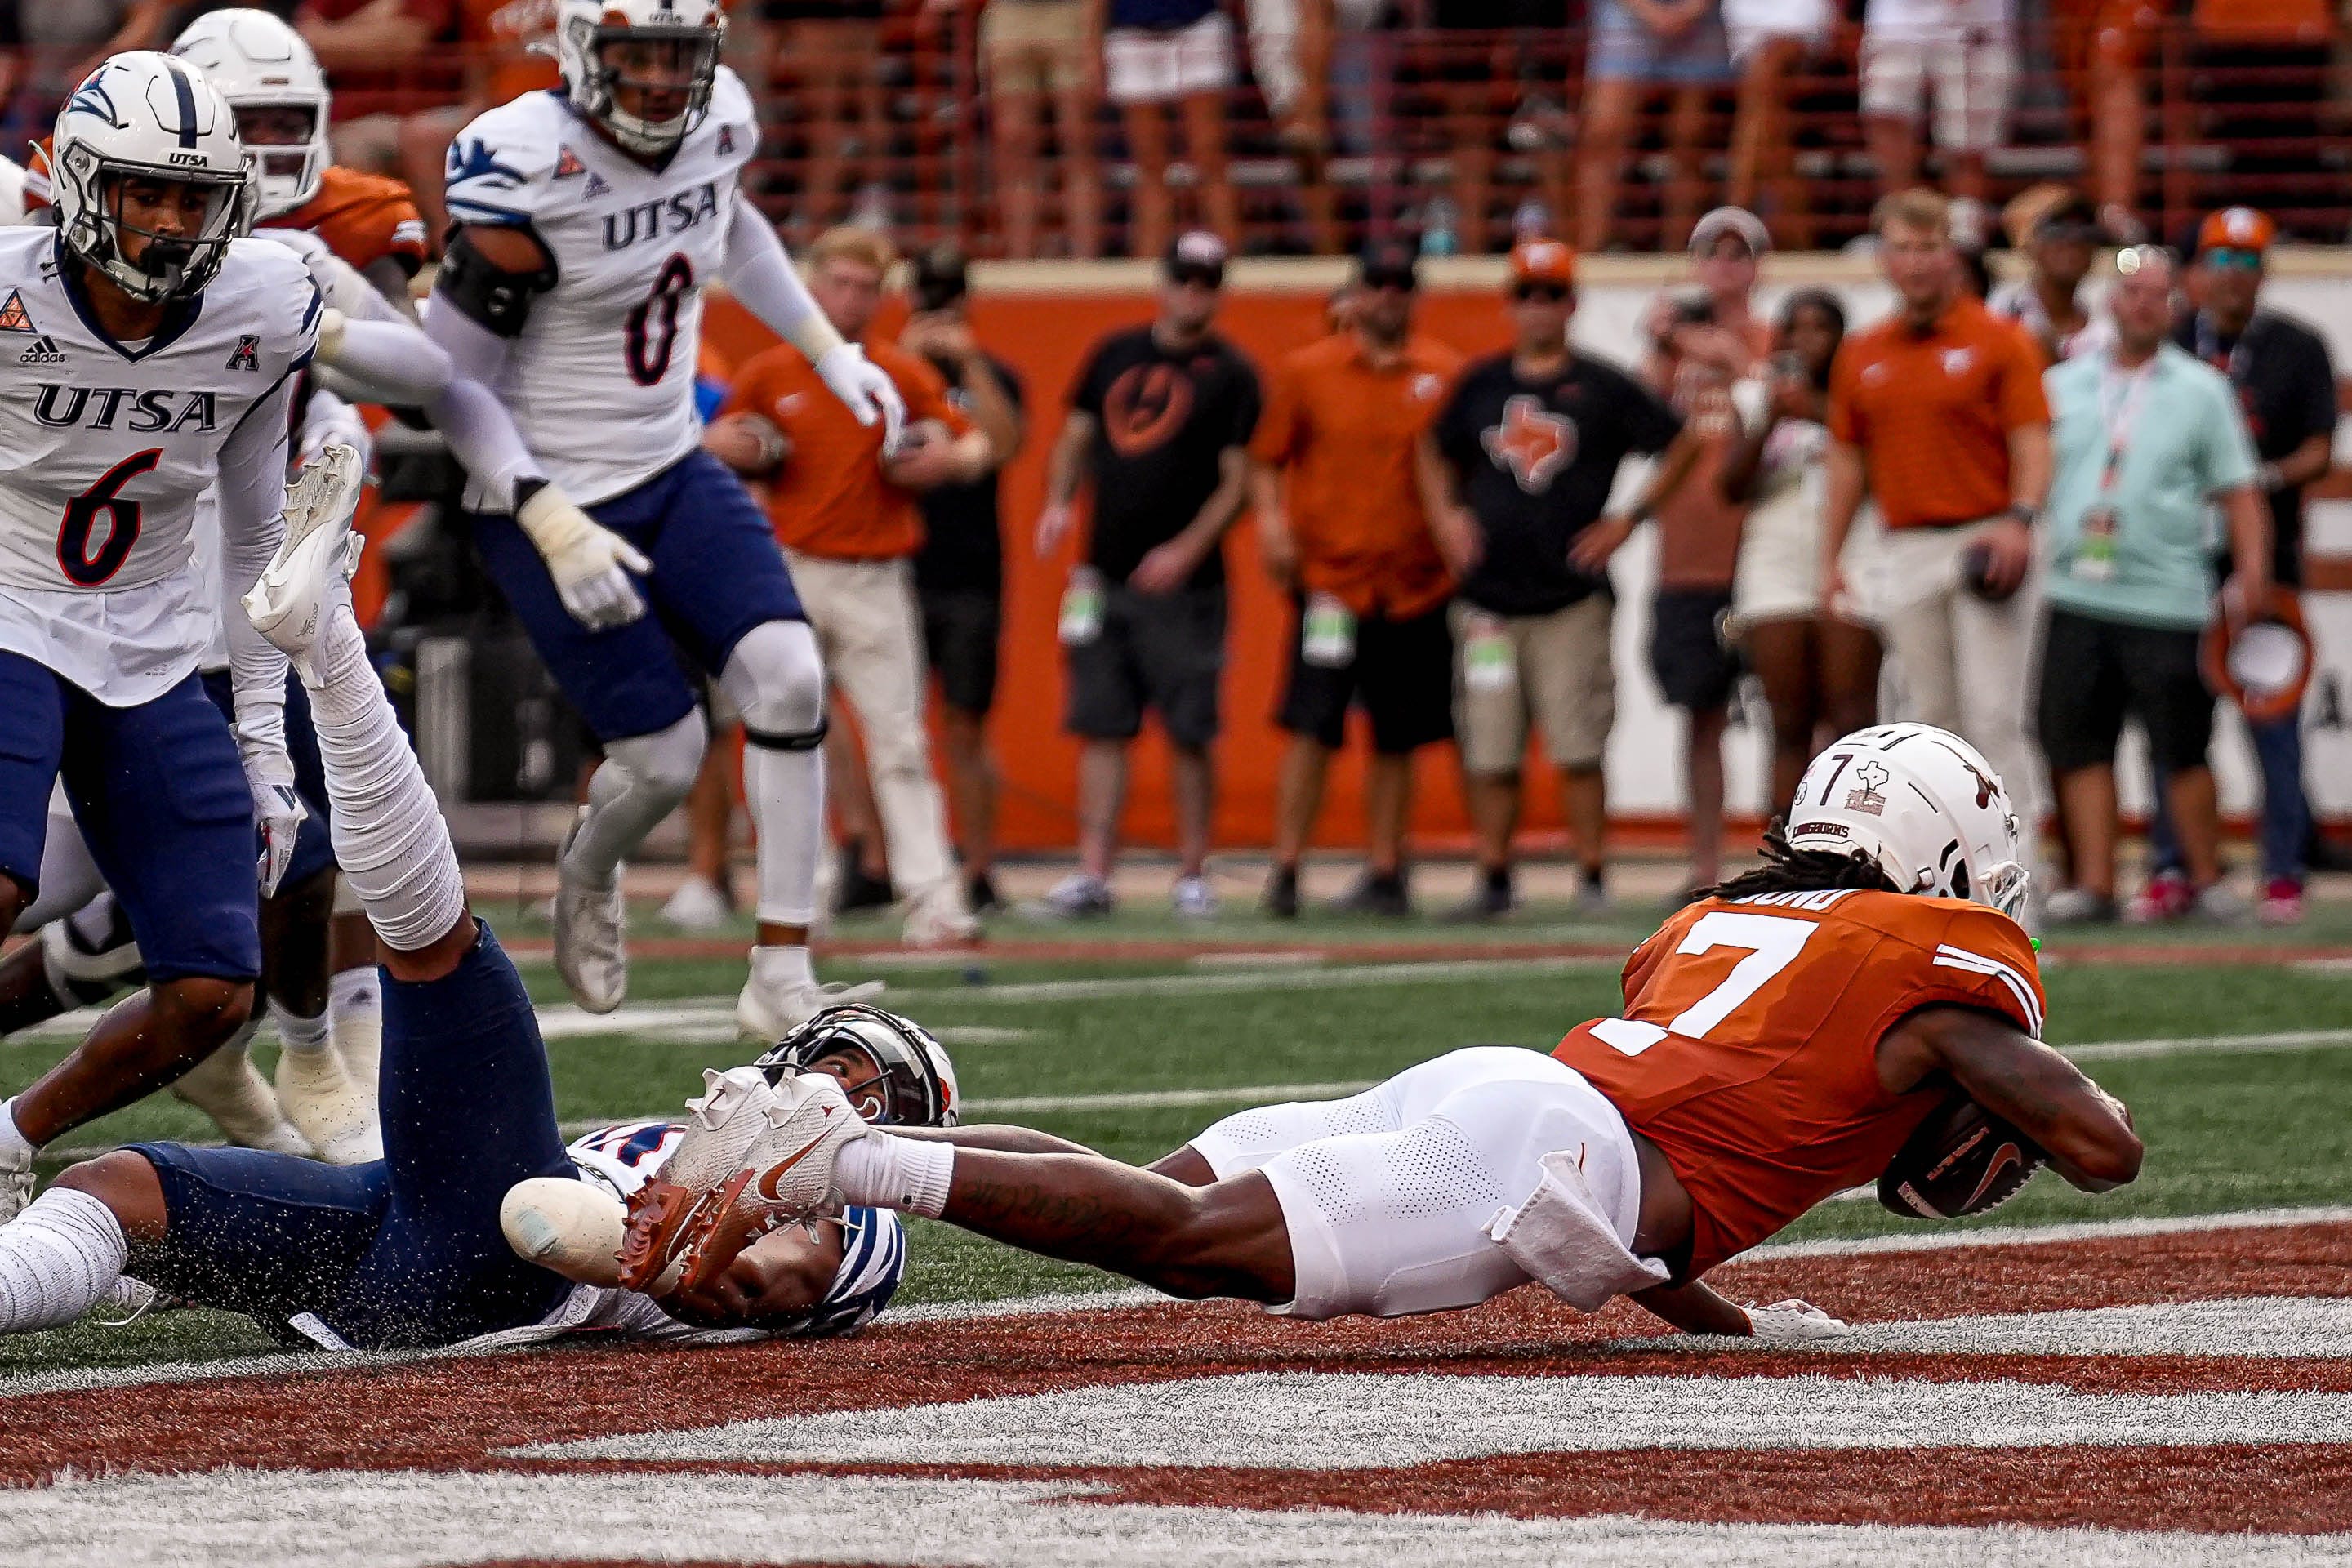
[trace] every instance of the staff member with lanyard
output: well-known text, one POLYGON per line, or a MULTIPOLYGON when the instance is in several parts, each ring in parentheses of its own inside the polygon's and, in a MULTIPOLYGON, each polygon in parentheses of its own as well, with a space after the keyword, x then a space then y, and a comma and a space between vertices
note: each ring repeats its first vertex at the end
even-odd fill
POLYGON ((2217 921, 2242 918, 2245 905, 2221 883, 2218 808, 2208 755, 2215 701, 2200 671, 2198 646, 2217 598, 2204 548, 2206 506, 2218 503, 2227 522, 2237 572, 2226 601, 2235 620, 2264 605, 2269 570, 2269 521, 2254 489, 2256 466, 2232 389, 2221 375, 2167 342, 2174 270, 2171 254, 2155 246, 2124 249, 2110 301, 2116 342, 2046 374, 2056 461, 2047 517, 2052 543, 2047 634, 2039 704, 2039 730, 2073 848, 2075 885, 2050 897, 2045 914, 2056 924, 2115 919, 2116 747, 2126 712, 2140 719, 2181 837, 2198 911, 2217 921))
MULTIPOLYGON (((2302 582, 2303 489, 2329 470, 2337 410, 2334 373, 2325 341, 2305 325, 2257 306, 2275 226, 2265 214, 2235 206, 2208 216, 2199 230, 2197 258, 2201 308, 2177 326, 2174 342, 2228 375, 2234 386, 2262 465, 2257 482, 2268 500, 2272 524, 2272 574, 2278 589, 2290 595, 2302 582)), ((2263 886, 2259 913, 2265 923, 2294 923, 2303 914, 2304 867, 2312 822, 2303 781, 2300 713, 2248 725, 2265 785, 2259 842, 2263 886)), ((2151 832, 2160 869, 2136 913, 2156 920, 2185 912, 2191 891, 2179 847, 2161 817, 2151 832)))

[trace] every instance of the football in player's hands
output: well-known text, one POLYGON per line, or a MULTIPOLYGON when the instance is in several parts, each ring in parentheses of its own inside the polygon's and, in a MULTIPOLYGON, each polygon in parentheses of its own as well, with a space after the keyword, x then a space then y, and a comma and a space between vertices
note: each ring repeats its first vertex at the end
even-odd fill
POLYGON ((2011 1123, 1983 1110, 1964 1094, 1956 1093, 1923 1121, 1895 1156, 1880 1178, 1877 1190, 1881 1204, 1892 1212, 1909 1218, 1954 1218, 1988 1212, 2014 1195, 2048 1158, 2042 1150, 2011 1123))

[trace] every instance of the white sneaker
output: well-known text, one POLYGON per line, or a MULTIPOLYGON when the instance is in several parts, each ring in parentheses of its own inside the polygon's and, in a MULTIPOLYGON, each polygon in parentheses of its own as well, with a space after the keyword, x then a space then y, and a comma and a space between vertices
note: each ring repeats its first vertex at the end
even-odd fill
POLYGON ((748 980, 739 997, 734 1016, 740 1038, 763 1047, 772 1046, 823 1011, 882 994, 884 984, 878 980, 854 984, 807 984, 781 987, 765 985, 755 976, 748 980))
POLYGON ((969 945, 981 940, 981 924, 969 910, 961 879, 951 875, 909 899, 902 935, 903 943, 909 948, 934 949, 969 945))
POLYGON ((613 885, 600 889, 575 881, 564 868, 565 855, 588 816, 589 808, 583 805, 558 854, 559 887, 552 903, 554 964, 577 1005, 590 1014, 604 1015, 617 1009, 626 995, 628 973, 625 942, 625 907, 617 867, 613 885))
POLYGON ((1039 919, 1071 920, 1096 918, 1108 915, 1115 909, 1115 901, 1107 881, 1076 871, 1063 878, 1042 898, 1024 905, 1023 913, 1039 919))
POLYGON ((383 1159, 383 1152, 376 1103, 348 1073, 331 1045, 310 1050, 283 1049, 276 1073, 277 1098, 281 1113, 312 1146, 317 1159, 334 1165, 358 1165, 383 1159))
POLYGON ((1220 908, 1219 900, 1205 879, 1200 876, 1186 876, 1179 879, 1172 887, 1171 900, 1172 911, 1178 919, 1202 921, 1215 919, 1220 908))
POLYGON ((21 1169, 0 1167, 0 1226, 4 1226, 16 1218, 31 1202, 35 1193, 36 1178, 33 1169, 28 1165, 21 1169))
POLYGON ((766 1129, 764 1114, 777 1098, 762 1072, 750 1066, 721 1072, 704 1069, 705 1094, 688 1102, 685 1135, 658 1171, 628 1199, 625 1237, 620 1250, 619 1283, 629 1289, 645 1289, 661 1278, 675 1257, 703 1199, 731 1174, 766 1129))
POLYGON ((252 1029, 248 1028, 215 1050, 170 1086, 173 1095, 202 1111, 214 1121, 229 1142, 241 1146, 303 1157, 313 1156, 312 1144, 284 1116, 274 1090, 250 1061, 246 1046, 252 1029))
POLYGON ((706 878, 694 874, 684 880, 662 908, 659 918, 673 927, 687 931, 706 931, 723 928, 733 917, 734 911, 723 892, 706 878))
POLYGON ((349 446, 330 445, 304 468, 285 499, 285 533, 277 552, 242 601, 252 626, 290 658, 303 680, 315 684, 320 675, 311 660, 341 588, 355 569, 362 542, 351 533, 351 523, 364 483, 364 460, 349 446))
POLYGON ((833 1195, 833 1176, 840 1148, 867 1132, 866 1125, 849 1104, 839 1080, 825 1073, 803 1073, 785 1079, 764 1114, 765 1127, 735 1170, 699 1206, 694 1226, 678 1252, 682 1289, 695 1290, 717 1279, 748 1245, 779 1226, 838 1206, 833 1195))

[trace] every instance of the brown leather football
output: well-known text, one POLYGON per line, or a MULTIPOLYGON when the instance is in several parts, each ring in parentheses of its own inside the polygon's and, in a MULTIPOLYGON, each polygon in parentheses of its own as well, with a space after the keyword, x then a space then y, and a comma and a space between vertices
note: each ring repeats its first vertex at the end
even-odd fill
POLYGON ((1879 1202, 1891 1212, 1910 1218, 1954 1218, 1988 1212, 2012 1197, 2048 1159, 2043 1151, 2011 1124, 1989 1113, 1964 1094, 1956 1093, 1920 1124, 1889 1163, 1878 1183, 1879 1202))

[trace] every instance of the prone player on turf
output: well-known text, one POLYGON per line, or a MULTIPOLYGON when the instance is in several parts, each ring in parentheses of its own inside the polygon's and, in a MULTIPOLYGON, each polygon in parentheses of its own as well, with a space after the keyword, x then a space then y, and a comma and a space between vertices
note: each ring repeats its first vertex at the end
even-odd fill
MULTIPOLYGON (((1843 1326, 1801 1302, 1748 1310, 1717 1294, 1700 1278, 1841 1190, 1879 1178, 1959 1092, 2019 1130, 2077 1188, 2099 1192, 2134 1180, 2143 1153, 2123 1107, 2039 1038, 2044 1005, 2033 947, 2014 921, 2027 885, 2008 797, 1982 758, 1958 737, 1918 724, 1862 730, 1829 748, 1801 780, 1788 832, 1768 837, 1766 865, 1676 913, 1625 965, 1625 1014, 1578 1026, 1550 1057, 1510 1047, 1457 1049, 1346 1100, 1261 1107, 1221 1121, 1147 1172, 1017 1127, 887 1131, 865 1127, 823 1077, 785 1078, 761 1111, 697 1130, 631 1205, 623 1280, 678 1270, 689 1289, 767 1229, 849 1202, 937 1216, 1010 1245, 1125 1274, 1181 1297, 1239 1297, 1300 1318, 1407 1314, 1471 1307, 1533 1279, 1587 1311, 1622 1293, 1685 1331, 1799 1340, 1835 1335, 1843 1326)), ((2032 1156, 2006 1138, 1986 1144, 1985 1184, 2031 1173, 2032 1156)))
MULTIPOLYGON (((673 1340, 713 1328, 804 1334, 848 1332, 886 1304, 904 1268, 903 1235, 890 1214, 852 1209, 836 1224, 780 1228, 698 1289, 656 1300, 634 1291, 582 1285, 518 1256, 501 1228, 501 1205, 511 1189, 604 1191, 618 1246, 618 1199, 682 1141, 684 1129, 652 1122, 604 1130, 567 1150, 558 1131, 547 1062, 529 995, 493 934, 469 913, 449 833, 369 662, 344 583, 357 552, 348 526, 361 481, 356 454, 338 447, 308 470, 287 500, 285 542, 246 602, 254 626, 290 658, 313 702, 339 860, 377 931, 384 982, 383 1160, 349 1168, 257 1150, 142 1143, 70 1168, 0 1233, 0 1331, 27 1331, 70 1323, 100 1300, 133 1299, 117 1285, 125 1273, 175 1299, 236 1310, 332 1347, 425 1346, 496 1334, 528 1338, 590 1329, 673 1340)), ((856 1070, 872 1054, 814 1040, 794 1065, 856 1079, 878 1112, 914 1104, 948 1115, 954 1084, 944 1059, 898 1055, 880 1075, 856 1070)), ((716 1075, 694 1121, 722 1120, 734 1086, 716 1075)))

